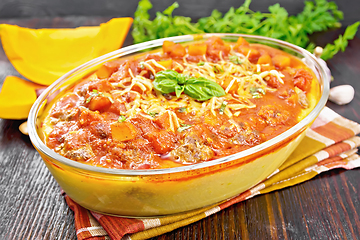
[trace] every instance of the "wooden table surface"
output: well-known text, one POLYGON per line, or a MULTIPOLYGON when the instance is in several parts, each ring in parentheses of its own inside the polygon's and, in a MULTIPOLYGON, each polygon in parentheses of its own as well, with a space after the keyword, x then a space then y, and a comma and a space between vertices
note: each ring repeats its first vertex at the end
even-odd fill
MULTIPOLYGON (((275 192, 258 196, 233 206, 198 222, 158 237, 158 239, 360 239, 360 169, 353 170, 334 170, 321 174, 313 179, 301 184, 275 192)), ((6 120, 0 119, 0 239, 76 239, 73 214, 60 194, 60 189, 31 143, 28 137, 21 134, 17 128, 24 121, 6 120)), ((345 52, 337 54, 328 64, 334 77, 334 82, 330 85, 350 84, 354 87, 356 92, 355 99, 349 104, 345 106, 338 106, 332 103, 328 102, 327 106, 349 119, 360 122, 360 38, 355 38, 349 45, 345 52)), ((95 25, 110 19, 105 17, 69 17, 65 18, 23 19, 0 20, 0 23, 9 23, 31 28, 54 27, 74 27, 82 25, 95 25)), ((0 48, 0 86, 7 75, 19 75, 9 62, 0 48)), ((341 30, 318 36, 318 41, 327 41, 341 30)), ((127 38, 125 45, 131 44, 131 38, 127 38)))

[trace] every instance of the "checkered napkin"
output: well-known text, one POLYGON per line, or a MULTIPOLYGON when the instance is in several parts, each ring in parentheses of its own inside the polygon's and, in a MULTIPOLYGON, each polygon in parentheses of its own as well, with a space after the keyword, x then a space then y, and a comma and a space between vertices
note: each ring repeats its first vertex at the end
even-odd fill
POLYGON ((79 240, 126 239, 145 239, 157 236, 200 220, 234 204, 245 200, 257 195, 273 191, 298 184, 312 178, 321 173, 336 168, 352 169, 360 166, 360 157, 356 154, 357 148, 360 144, 360 137, 356 136, 360 131, 360 125, 342 117, 333 111, 326 107, 324 108, 307 133, 304 139, 297 148, 281 167, 265 180, 254 187, 230 199, 218 204, 183 214, 174 215, 166 217, 142 219, 135 219, 109 216, 89 211, 77 204, 65 195, 66 202, 74 212, 76 233, 79 240))

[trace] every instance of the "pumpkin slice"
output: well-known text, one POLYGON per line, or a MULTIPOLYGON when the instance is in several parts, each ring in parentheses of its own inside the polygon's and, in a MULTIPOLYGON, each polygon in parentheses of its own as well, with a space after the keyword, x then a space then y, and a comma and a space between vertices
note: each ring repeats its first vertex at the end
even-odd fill
POLYGON ((132 18, 127 17, 125 18, 115 18, 99 26, 83 27, 68 29, 32 29, 6 24, 0 24, 0 36, 4 50, 9 60, 20 74, 34 82, 45 85, 49 85, 65 73, 82 64, 92 59, 117 49, 121 47, 125 39, 133 20, 132 18))
POLYGON ((4 82, 0 92, 0 118, 9 119, 26 119, 31 108, 37 97, 36 89, 44 88, 44 86, 33 83, 20 78, 15 76, 7 76, 4 82))

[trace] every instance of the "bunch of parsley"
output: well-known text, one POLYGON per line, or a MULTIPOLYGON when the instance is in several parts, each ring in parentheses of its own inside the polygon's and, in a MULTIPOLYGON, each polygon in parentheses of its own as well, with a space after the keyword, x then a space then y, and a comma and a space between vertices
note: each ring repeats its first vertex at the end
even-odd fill
MULTIPOLYGON (((151 20, 148 12, 152 7, 150 0, 140 0, 134 16, 132 35, 135 43, 166 37, 189 34, 204 33, 240 33, 265 36, 275 38, 286 41, 307 49, 312 52, 316 45, 310 41, 309 36, 315 32, 319 32, 342 26, 339 21, 343 19, 343 13, 339 11, 336 3, 325 0, 305 1, 305 5, 303 11, 295 16, 290 16, 286 10, 278 4, 274 4, 268 8, 269 13, 253 12, 249 7, 252 0, 247 0, 238 8, 231 7, 227 13, 223 14, 217 10, 213 10, 211 16, 199 19, 198 22, 193 23, 191 18, 183 16, 172 16, 173 11, 179 6, 177 2, 174 3, 162 12, 157 12, 155 19, 151 20)), ((339 50, 344 51, 347 46, 349 40, 353 39, 357 31, 360 22, 357 22, 347 27, 344 34, 339 36, 332 44, 327 44, 321 56, 324 60, 332 58, 339 50)))

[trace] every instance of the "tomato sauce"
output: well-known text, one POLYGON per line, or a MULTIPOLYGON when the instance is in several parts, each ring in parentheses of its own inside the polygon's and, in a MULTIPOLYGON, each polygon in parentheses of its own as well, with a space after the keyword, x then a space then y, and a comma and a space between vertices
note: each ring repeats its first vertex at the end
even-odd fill
MULTIPOLYGON (((186 45, 165 41, 161 51, 125 59, 120 59, 106 63, 95 72, 81 81, 70 89, 54 103, 43 124, 52 130, 46 133, 45 141, 48 147, 67 158, 95 166, 123 169, 150 169, 174 167, 208 161, 233 154, 264 142, 289 129, 301 120, 302 113, 312 108, 310 99, 314 97, 313 88, 317 83, 315 75, 298 59, 282 51, 258 44, 250 44, 241 37, 236 43, 228 43, 215 36, 204 42, 186 45), (200 79, 205 78, 215 82, 222 88, 223 95, 212 96, 213 91, 205 87, 201 89, 194 85, 190 86, 187 94, 186 89, 179 94, 175 92, 164 93, 154 88, 153 84, 159 72, 173 70, 178 78, 182 77, 200 79), (200 101, 188 96, 199 90, 211 96, 208 100, 200 101)), ((181 85, 181 80, 177 80, 180 89, 187 85, 181 85)), ((163 89, 167 89, 167 83, 161 82, 163 89)), ((168 84, 174 84, 174 78, 168 84)))

